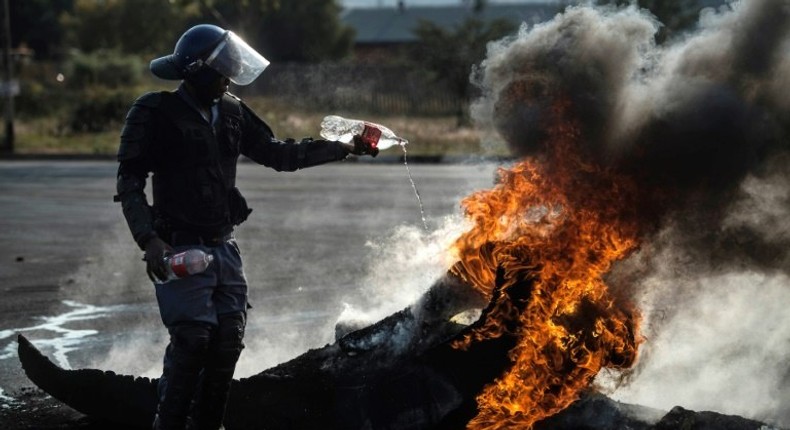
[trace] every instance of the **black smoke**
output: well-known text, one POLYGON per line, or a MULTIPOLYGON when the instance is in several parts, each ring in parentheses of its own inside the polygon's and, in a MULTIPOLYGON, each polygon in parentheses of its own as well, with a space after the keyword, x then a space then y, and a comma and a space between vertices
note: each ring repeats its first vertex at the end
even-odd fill
POLYGON ((490 45, 487 56, 471 76, 483 95, 472 105, 472 115, 480 127, 493 131, 491 141, 503 141, 516 157, 542 157, 552 143, 547 127, 566 120, 578 124, 582 135, 575 150, 588 161, 631 178, 639 189, 638 208, 627 208, 645 221, 640 249, 611 272, 609 286, 639 304, 645 318, 643 330, 647 340, 625 399, 667 408, 688 400, 689 406, 742 414, 790 426, 790 389, 786 383, 790 370, 790 315, 783 304, 790 300, 790 0, 742 0, 702 11, 695 30, 659 45, 654 40, 662 24, 648 12, 634 7, 573 6, 546 23, 522 27, 518 34, 490 45), (559 100, 569 100, 570 112, 552 109, 559 100))
MULTIPOLYGON (((654 40, 661 24, 647 12, 633 7, 572 7, 549 22, 524 28, 516 35, 493 45, 474 78, 484 94, 471 108, 478 123, 495 129, 516 156, 540 155, 551 144, 545 127, 557 122, 552 106, 561 97, 571 101, 573 119, 579 123, 583 137, 577 150, 589 160, 628 175, 638 183, 644 195, 639 208, 655 233, 670 222, 685 235, 685 246, 698 246, 708 267, 727 266, 730 262, 788 271, 790 236, 779 242, 776 235, 758 225, 726 226, 734 204, 747 197, 741 185, 750 176, 788 184, 786 159, 790 141, 790 1, 751 0, 702 11, 697 31, 659 46, 654 40)), ((788 226, 770 226, 786 232, 788 226)))

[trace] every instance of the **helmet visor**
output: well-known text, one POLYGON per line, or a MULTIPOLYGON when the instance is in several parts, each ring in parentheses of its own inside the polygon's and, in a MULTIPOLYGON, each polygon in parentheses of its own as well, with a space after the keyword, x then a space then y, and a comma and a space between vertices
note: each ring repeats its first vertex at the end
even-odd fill
POLYGON ((270 62, 251 47, 233 32, 228 31, 226 37, 217 46, 205 61, 205 64, 231 80, 234 84, 241 85, 246 85, 255 80, 270 63, 270 62))

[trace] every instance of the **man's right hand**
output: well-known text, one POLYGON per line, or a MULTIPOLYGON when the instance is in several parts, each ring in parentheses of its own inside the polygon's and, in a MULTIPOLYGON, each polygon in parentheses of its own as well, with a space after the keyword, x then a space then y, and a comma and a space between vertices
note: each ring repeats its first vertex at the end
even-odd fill
POLYGON ((163 281, 167 279, 167 269, 163 258, 168 254, 172 252, 172 248, 168 244, 158 237, 153 237, 146 243, 145 248, 144 261, 146 261, 146 270, 148 275, 152 282, 163 281))
POLYGON ((351 143, 344 145, 349 153, 360 156, 363 155, 370 155, 375 158, 379 154, 379 149, 366 140, 360 135, 354 135, 351 143))

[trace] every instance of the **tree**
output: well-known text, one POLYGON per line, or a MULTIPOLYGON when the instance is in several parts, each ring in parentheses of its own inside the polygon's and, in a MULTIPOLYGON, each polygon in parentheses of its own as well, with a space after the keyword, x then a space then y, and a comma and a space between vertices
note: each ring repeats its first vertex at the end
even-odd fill
POLYGON ((189 19, 194 17, 199 10, 194 7, 184 7, 168 1, 154 0, 75 0, 73 10, 64 14, 60 20, 68 32, 67 44, 83 52, 90 52, 100 50, 114 50, 126 54, 155 55, 171 52, 176 41, 189 19))
MULTIPOLYGON (((315 61, 339 59, 349 55, 353 40, 353 30, 343 25, 339 19, 341 8, 337 0, 305 0, 295 1, 273 0, 200 0, 200 5, 203 16, 209 17, 218 24, 235 32, 244 38, 267 58, 273 61, 315 61)), ((188 0, 180 0, 184 3, 194 3, 188 0)))
MULTIPOLYGON (((337 0, 302 0, 298 1, 268 0, 58 0, 66 6, 58 24, 65 28, 66 44, 83 52, 102 50, 114 50, 121 53, 151 56, 171 52, 178 37, 190 26, 200 23, 216 24, 234 31, 270 59, 276 61, 316 61, 341 58, 349 54, 353 39, 353 30, 342 25, 339 17, 341 9, 337 0)), ((45 4, 46 0, 25 0, 32 5, 45 4)))
POLYGON ((196 4, 200 11, 200 23, 212 23, 232 30, 247 41, 252 41, 256 39, 260 27, 264 21, 264 17, 273 13, 280 8, 281 0, 197 0, 177 0, 176 3, 183 7, 188 7, 196 4))
POLYGON ((448 83, 461 102, 457 113, 459 125, 464 125, 469 123, 467 107, 472 94, 472 85, 470 79, 473 65, 478 63, 484 59, 488 42, 499 39, 514 32, 517 27, 513 22, 504 19, 496 20, 486 23, 476 18, 470 18, 454 28, 448 29, 431 22, 425 21, 420 22, 415 31, 419 40, 416 46, 414 57, 420 65, 431 71, 437 80, 444 81, 448 83))
POLYGON ((64 31, 59 21, 60 14, 73 8, 73 0, 27 0, 10 2, 9 7, 12 46, 16 48, 23 43, 33 50, 37 58, 46 58, 57 56, 63 41, 64 31))

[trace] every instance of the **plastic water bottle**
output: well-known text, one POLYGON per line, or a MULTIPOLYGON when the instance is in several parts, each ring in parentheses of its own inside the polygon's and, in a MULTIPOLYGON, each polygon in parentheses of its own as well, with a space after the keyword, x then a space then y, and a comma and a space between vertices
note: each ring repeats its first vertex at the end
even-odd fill
POLYGON ((207 253, 199 249, 191 249, 163 257, 167 270, 167 278, 164 282, 204 272, 209 266, 214 259, 213 255, 207 253))
POLYGON ((381 150, 387 149, 395 145, 405 146, 409 141, 398 136, 391 130, 383 125, 355 119, 349 119, 334 115, 324 117, 321 123, 321 130, 320 135, 327 140, 340 141, 344 143, 350 143, 355 135, 359 135, 373 146, 381 150))

